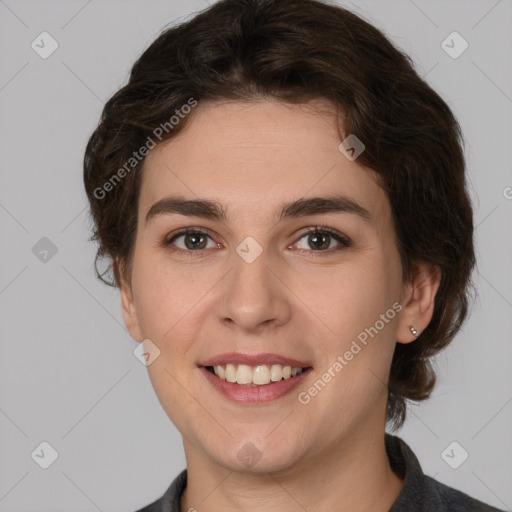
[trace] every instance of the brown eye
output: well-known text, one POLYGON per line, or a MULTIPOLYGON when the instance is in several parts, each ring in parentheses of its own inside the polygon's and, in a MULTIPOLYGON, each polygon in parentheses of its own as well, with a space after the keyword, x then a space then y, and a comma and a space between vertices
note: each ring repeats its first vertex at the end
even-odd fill
POLYGON ((191 250, 202 249, 206 247, 207 243, 207 239, 208 235, 205 235, 199 232, 197 233, 188 233, 175 237, 174 241, 175 239, 183 237, 184 243, 187 249, 191 250))
POLYGON ((219 247, 219 244, 215 243, 207 232, 203 230, 192 228, 188 228, 178 232, 163 242, 163 246, 168 247, 172 250, 178 253, 185 253, 188 255, 200 255, 205 249, 219 247), (211 244, 208 248, 208 239, 211 239, 211 244), (179 243, 180 245, 177 244, 177 240, 182 239, 179 243))
MULTIPOLYGON (((350 246, 350 243, 347 237, 329 228, 315 227, 301 236, 300 240, 306 239, 305 247, 299 247, 299 249, 308 251, 309 252, 326 252, 332 248, 332 241, 339 243, 335 250, 339 250, 350 246)), ((298 242, 294 245, 298 245, 298 242)))

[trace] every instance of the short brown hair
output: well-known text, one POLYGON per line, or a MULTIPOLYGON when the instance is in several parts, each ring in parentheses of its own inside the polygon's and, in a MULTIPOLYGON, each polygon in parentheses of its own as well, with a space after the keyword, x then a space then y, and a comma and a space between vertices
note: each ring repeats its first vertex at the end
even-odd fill
MULTIPOLYGON (((295 104, 321 98, 330 100, 342 114, 341 133, 355 135, 366 145, 357 162, 374 170, 390 200, 405 281, 411 279, 414 261, 427 261, 441 269, 441 281, 431 322, 414 343, 396 345, 389 378, 387 418, 395 430, 404 424, 407 399, 418 401, 428 398, 435 384, 435 375, 430 359, 450 342, 466 317, 472 287, 471 272, 475 264, 472 209, 467 190, 462 136, 459 124, 445 101, 416 73, 411 59, 391 43, 378 29, 348 10, 316 0, 221 0, 184 23, 164 30, 134 63, 128 83, 112 96, 105 105, 100 122, 87 144, 84 161, 84 181, 94 224, 93 239, 99 243, 95 264, 97 276, 112 287, 129 280, 137 222, 138 201, 144 158, 129 170, 125 164, 155 131, 193 97, 196 101, 229 99, 244 100, 272 98, 295 104), (97 263, 103 256, 110 262, 105 272, 99 273, 97 263)), ((163 135, 158 143, 171 139, 185 126, 192 113, 163 135)))

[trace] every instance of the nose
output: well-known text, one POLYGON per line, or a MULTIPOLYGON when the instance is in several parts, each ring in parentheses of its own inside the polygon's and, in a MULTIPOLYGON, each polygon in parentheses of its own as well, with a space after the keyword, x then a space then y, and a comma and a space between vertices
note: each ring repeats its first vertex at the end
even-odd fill
POLYGON ((245 333, 255 333, 281 325, 287 322, 291 316, 290 291, 286 286, 285 263, 280 264, 274 260, 272 262, 264 250, 252 260, 250 252, 255 247, 241 245, 240 250, 232 255, 233 266, 231 270, 223 281, 218 313, 220 321, 232 328, 245 333), (243 252, 244 248, 250 248, 247 252, 243 252))

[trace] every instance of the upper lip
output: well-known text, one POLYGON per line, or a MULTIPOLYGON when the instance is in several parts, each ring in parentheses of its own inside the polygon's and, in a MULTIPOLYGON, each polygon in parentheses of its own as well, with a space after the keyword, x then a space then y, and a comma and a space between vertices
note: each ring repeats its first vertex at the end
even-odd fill
POLYGON ((271 353, 249 354, 237 352, 232 352, 228 353, 220 354, 209 359, 202 361, 197 365, 203 367, 220 365, 225 364, 244 364, 250 366, 255 366, 259 364, 268 364, 266 365, 279 364, 285 366, 304 368, 311 366, 308 362, 301 361, 281 355, 271 353))

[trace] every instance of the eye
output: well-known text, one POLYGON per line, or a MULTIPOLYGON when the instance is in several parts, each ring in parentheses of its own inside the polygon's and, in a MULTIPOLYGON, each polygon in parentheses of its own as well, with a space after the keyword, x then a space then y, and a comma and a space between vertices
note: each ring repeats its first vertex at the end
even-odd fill
POLYGON ((308 252, 319 252, 323 253, 327 252, 331 253, 333 251, 326 251, 331 248, 331 243, 334 239, 339 245, 333 250, 340 250, 351 246, 350 240, 344 235, 328 227, 318 226, 311 228, 305 233, 301 237, 295 245, 298 245, 302 239, 306 239, 306 245, 314 249, 311 251, 303 247, 298 247, 302 250, 306 250, 308 252))
MULTIPOLYGON (((188 255, 196 255, 192 253, 202 253, 201 249, 212 248, 212 247, 207 247, 208 238, 212 239, 208 231, 203 229, 187 228, 180 231, 162 242, 165 247, 174 245, 179 238, 183 238, 184 246, 183 248, 179 247, 172 247, 172 250, 178 253, 184 253, 188 255)), ((217 243, 213 243, 213 247, 221 247, 217 243)))
MULTIPOLYGON (((220 248, 220 244, 213 241, 212 236, 209 231, 203 228, 185 228, 176 233, 172 236, 163 240, 162 246, 171 248, 173 252, 190 256, 200 256, 204 253, 203 249, 220 248), (176 241, 182 237, 184 245, 182 247, 176 246, 176 241), (213 243, 208 248, 208 239, 213 243)), ((301 240, 307 237, 307 244, 314 249, 310 250, 303 247, 299 247, 300 250, 312 253, 323 253, 327 252, 331 253, 331 243, 334 239, 339 245, 334 250, 340 250, 351 246, 350 240, 344 235, 330 228, 321 226, 315 226, 306 231, 293 246, 298 246, 301 240)), ((321 254, 312 254, 312 256, 318 256, 321 254)))

